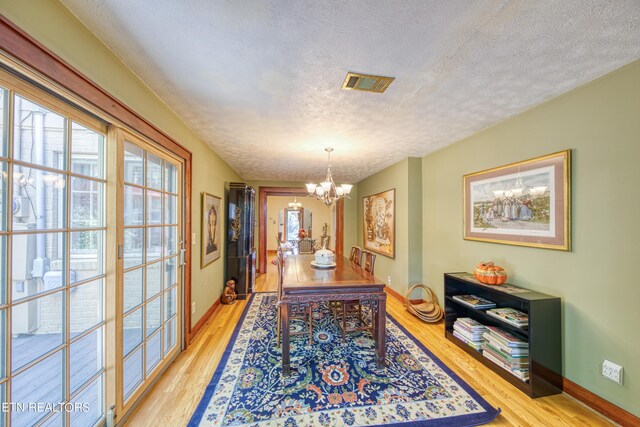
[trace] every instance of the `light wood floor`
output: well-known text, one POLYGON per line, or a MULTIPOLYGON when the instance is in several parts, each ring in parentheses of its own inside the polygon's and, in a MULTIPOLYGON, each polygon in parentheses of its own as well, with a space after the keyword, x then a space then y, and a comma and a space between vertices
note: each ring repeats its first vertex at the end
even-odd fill
MULTIPOLYGON (((532 400, 444 338, 442 324, 425 324, 409 314, 397 300, 389 296, 387 306, 389 313, 493 406, 502 408, 502 412, 491 426, 604 426, 617 425, 565 394, 532 400)), ((128 420, 127 426, 184 426, 188 422, 213 374, 245 306, 245 301, 240 301, 230 306, 221 306, 206 325, 189 348, 180 355, 128 420)), ((276 290, 275 270, 258 277, 255 289, 259 292, 276 290)))

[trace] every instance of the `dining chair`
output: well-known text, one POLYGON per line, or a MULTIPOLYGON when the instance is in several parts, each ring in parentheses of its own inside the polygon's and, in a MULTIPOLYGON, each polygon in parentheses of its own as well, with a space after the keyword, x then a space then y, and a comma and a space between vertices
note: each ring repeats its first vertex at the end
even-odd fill
POLYGON ((374 274, 374 266, 376 258, 376 255, 369 251, 362 251, 362 266, 365 270, 371 274, 374 274))
MULTIPOLYGON (((333 306, 334 316, 338 322, 342 335, 342 342, 346 343, 346 334, 351 332, 360 331, 370 331, 373 338, 375 334, 374 310, 370 308, 370 317, 368 322, 363 313, 363 308, 359 300, 345 300, 334 302, 333 306), (354 327, 348 327, 348 318, 357 318, 360 322, 360 326, 354 327)), ((362 262, 361 268, 373 275, 376 255, 368 251, 363 251, 358 247, 354 246, 352 249, 352 255, 356 252, 360 252, 355 257, 362 262)))
POLYGON ((361 265, 361 260, 362 250, 360 247, 356 246, 352 246, 351 251, 349 258, 349 260, 359 266, 361 265))
POLYGON ((314 253, 313 246, 314 248, 314 243, 315 241, 311 239, 302 239, 299 243, 299 254, 310 254, 314 253))
MULTIPOLYGON (((297 320, 305 322, 307 325, 307 330, 297 331, 290 331, 290 336, 302 335, 309 334, 309 344, 313 343, 312 335, 313 333, 313 302, 308 307, 300 309, 290 309, 289 318, 291 327, 291 320, 297 320)), ((282 292, 284 277, 284 270, 285 258, 282 251, 278 251, 278 255, 276 259, 276 265, 278 273, 277 279, 278 283, 277 294, 277 346, 280 347, 281 339, 281 310, 282 292)))
MULTIPOLYGON (((350 261, 356 265, 360 266, 361 260, 362 249, 357 246, 352 246, 349 258, 350 261)), ((339 312, 342 310, 342 301, 329 301, 329 305, 335 317, 337 317, 339 312)))

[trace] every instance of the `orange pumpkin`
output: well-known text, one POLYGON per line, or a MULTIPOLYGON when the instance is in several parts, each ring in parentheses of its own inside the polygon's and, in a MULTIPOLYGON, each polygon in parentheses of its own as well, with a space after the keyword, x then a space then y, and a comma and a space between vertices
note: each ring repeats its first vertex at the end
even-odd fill
POLYGON ((477 265, 474 273, 474 277, 480 282, 484 284, 495 285, 500 285, 506 282, 507 278, 507 275, 505 271, 502 267, 494 265, 494 262, 482 262, 477 265))

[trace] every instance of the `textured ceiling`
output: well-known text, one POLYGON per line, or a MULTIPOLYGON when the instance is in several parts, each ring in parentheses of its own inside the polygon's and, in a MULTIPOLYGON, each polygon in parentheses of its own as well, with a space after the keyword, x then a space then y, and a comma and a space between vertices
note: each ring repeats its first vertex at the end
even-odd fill
POLYGON ((61 0, 64 4, 100 38, 223 159, 245 179, 319 181, 326 167, 325 146, 334 146, 333 164, 336 182, 356 182, 408 156, 423 156, 640 58, 640 1, 535 0, 510 1, 426 0, 386 1, 302 0, 61 0), (397 77, 384 94, 339 90, 348 70, 397 77))

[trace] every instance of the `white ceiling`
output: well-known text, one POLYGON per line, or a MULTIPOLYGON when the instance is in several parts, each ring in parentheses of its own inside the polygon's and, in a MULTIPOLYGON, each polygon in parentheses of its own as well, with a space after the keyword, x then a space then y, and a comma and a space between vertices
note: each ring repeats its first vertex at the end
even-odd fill
POLYGON ((408 156, 423 156, 640 58, 640 1, 535 0, 482 0, 357 0, 61 0, 64 4, 128 65, 171 108, 244 179, 319 181, 326 167, 325 146, 334 146, 334 175, 339 182, 356 182, 408 156), (397 77, 385 94, 340 90, 347 70, 397 77))

